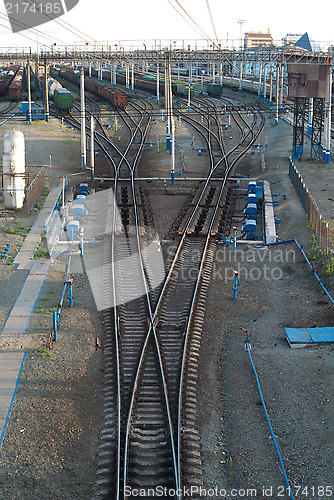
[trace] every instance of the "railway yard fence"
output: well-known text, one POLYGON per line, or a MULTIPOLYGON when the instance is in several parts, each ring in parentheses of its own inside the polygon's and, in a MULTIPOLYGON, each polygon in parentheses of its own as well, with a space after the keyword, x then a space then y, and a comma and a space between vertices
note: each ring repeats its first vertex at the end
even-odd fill
POLYGON ((303 206, 308 216, 311 225, 315 232, 319 247, 327 254, 331 251, 334 252, 334 221, 326 221, 323 217, 314 199, 296 166, 290 157, 289 162, 289 175, 292 183, 295 188, 303 206))

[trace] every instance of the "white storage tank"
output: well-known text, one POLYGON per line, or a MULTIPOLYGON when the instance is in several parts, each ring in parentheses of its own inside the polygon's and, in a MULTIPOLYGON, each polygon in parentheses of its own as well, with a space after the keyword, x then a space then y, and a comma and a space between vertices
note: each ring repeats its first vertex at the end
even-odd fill
POLYGON ((6 133, 4 137, 3 170, 3 192, 4 208, 9 209, 20 209, 23 205, 25 194, 25 149, 24 136, 21 131, 13 130, 6 133))
POLYGON ((47 83, 48 89, 48 95, 53 98, 54 96, 54 92, 57 88, 58 89, 62 88, 62 85, 56 80, 52 78, 49 78, 47 83))

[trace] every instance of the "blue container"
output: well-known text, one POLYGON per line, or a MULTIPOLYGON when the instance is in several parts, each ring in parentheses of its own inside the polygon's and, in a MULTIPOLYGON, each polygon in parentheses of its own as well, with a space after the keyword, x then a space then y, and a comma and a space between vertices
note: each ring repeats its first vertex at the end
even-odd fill
POLYGON ((251 214, 256 215, 257 211, 257 204, 255 203, 248 203, 246 209, 246 214, 249 215, 251 214))
POLYGON ((253 203, 257 204, 257 198, 256 194, 252 193, 251 192, 248 196, 248 198, 247 202, 249 203, 253 203))
POLYGON ((248 185, 248 189, 249 193, 255 193, 256 191, 256 181, 249 181, 248 185))
POLYGON ((250 219, 246 221, 245 226, 245 232, 250 232, 255 233, 256 231, 256 220, 250 219))

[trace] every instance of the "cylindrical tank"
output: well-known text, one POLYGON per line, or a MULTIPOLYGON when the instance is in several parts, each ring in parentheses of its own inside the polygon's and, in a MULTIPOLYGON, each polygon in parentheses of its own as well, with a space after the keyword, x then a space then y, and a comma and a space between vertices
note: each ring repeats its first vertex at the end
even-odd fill
POLYGON ((52 78, 49 78, 47 83, 48 87, 48 92, 49 96, 53 98, 55 90, 58 89, 62 88, 62 85, 56 80, 52 78))
POLYGON ((6 209, 17 209, 22 208, 25 195, 25 180, 24 176, 25 170, 25 151, 24 136, 22 132, 14 130, 6 133, 4 137, 3 170, 4 175, 3 184, 3 193, 4 205, 6 209))

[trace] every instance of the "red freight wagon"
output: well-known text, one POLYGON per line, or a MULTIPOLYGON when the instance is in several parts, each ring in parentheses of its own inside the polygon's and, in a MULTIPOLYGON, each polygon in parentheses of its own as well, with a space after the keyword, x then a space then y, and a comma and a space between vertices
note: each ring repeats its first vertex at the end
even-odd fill
POLYGON ((15 81, 17 82, 12 82, 9 87, 9 96, 10 100, 16 101, 21 99, 22 91, 22 81, 15 81))

